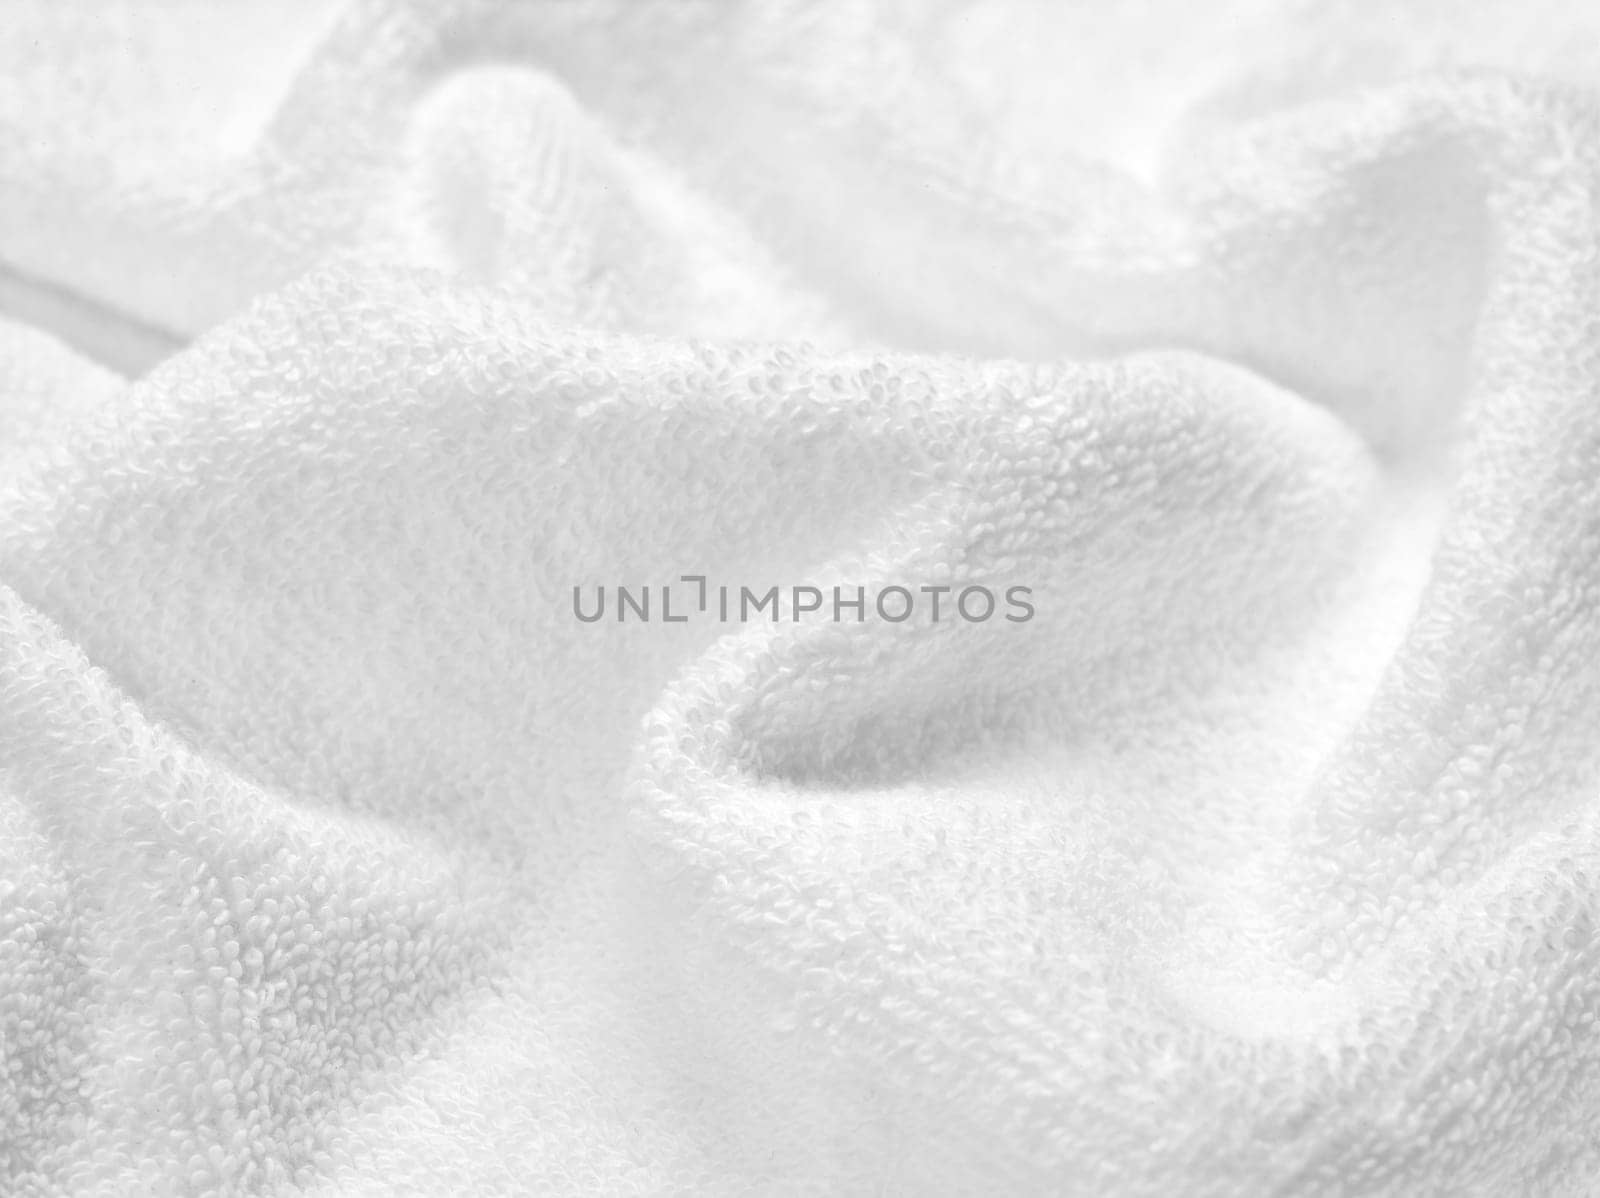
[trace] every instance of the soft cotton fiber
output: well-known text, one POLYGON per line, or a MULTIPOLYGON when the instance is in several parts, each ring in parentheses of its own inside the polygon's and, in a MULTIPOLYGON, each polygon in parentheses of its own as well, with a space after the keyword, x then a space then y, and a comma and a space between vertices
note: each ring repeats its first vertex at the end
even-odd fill
POLYGON ((1600 141, 1600 16, 1578 3, 588 3, 13 2, 0 32, 0 1195, 569 1194, 1584 1195, 1600 1187, 1600 141), (718 600, 747 590, 773 607, 723 619, 718 600), (997 600, 982 620, 954 606, 968 592, 997 600))

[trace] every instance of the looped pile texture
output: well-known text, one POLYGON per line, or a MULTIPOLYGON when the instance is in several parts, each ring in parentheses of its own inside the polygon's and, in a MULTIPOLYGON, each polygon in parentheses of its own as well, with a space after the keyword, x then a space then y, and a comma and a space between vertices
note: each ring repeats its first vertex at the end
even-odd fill
POLYGON ((392 0, 14 2, 0 44, 0 1194, 248 1194, 1591 1194, 1600 1183, 1600 739, 1600 17, 1580 4, 1123 4, 392 0))

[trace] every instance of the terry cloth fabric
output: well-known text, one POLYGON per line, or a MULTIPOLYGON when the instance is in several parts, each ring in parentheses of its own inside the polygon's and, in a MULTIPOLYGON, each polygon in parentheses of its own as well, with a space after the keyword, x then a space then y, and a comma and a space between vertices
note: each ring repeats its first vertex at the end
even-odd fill
POLYGON ((11 1, 0 23, 0 1192, 9 1196, 577 1194, 1584 1195, 1600 1187, 1600 937, 1600 14, 1582 3, 759 3, 11 1))

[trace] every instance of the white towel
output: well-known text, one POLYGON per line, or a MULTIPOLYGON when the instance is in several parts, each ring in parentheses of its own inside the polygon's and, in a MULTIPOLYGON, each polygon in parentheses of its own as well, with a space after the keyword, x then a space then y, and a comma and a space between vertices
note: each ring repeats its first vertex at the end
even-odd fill
POLYGON ((12 0, 0 56, 0 1194, 1086 1194, 1592 1194, 1600 1184, 1600 740, 1600 13, 1579 3, 1093 3, 235 2, 12 0))

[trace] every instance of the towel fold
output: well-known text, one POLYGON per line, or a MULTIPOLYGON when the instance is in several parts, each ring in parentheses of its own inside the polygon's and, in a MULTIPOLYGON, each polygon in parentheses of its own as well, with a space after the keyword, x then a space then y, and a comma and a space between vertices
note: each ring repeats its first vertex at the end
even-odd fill
POLYGON ((1597 19, 1580 5, 1169 5, 479 2, 55 4, 22 0, 0 45, 0 1194, 1589 1194, 1600 1179, 1596 794, 1600 705, 1600 136, 1597 19))

